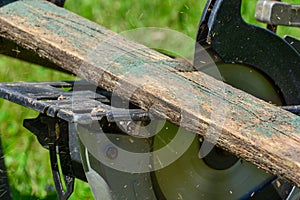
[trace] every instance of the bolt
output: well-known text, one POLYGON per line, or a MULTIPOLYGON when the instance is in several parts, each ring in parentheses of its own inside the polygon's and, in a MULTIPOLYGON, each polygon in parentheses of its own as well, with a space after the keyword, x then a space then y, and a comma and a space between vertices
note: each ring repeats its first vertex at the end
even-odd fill
POLYGON ((116 159, 118 155, 118 149, 115 147, 111 145, 109 145, 106 147, 105 154, 106 152, 106 157, 110 159, 116 159))

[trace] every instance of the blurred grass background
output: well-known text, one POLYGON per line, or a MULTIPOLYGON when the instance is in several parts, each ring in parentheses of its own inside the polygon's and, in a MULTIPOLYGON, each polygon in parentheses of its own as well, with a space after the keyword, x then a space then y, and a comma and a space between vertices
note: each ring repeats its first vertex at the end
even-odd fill
MULTIPOLYGON (((65 8, 104 26, 116 32, 120 32, 141 27, 156 27, 169 28, 183 33, 193 38, 195 38, 200 17, 206 1, 202 0, 154 0, 150 1, 118 0, 111 1, 103 0, 66 0, 65 8)), ((35 136, 22 127, 23 119, 36 117, 38 113, 6 101, 0 99, 0 132, 2 140, 9 179, 14 199, 57 199, 50 169, 48 152, 42 148, 36 140, 35 136)), ((6 82, 29 81, 45 81, 72 80, 76 78, 66 74, 0 55, 0 82, 6 82)), ((266 26, 254 21, 254 12, 256 1, 249 1, 243 0, 242 13, 245 20, 250 23, 265 27, 266 26)), ((75 191, 70 199, 92 199, 88 184, 80 181, 76 181, 75 191)), ((300 34, 299 29, 280 27, 278 31, 279 35, 288 34, 300 38, 300 34)), ((291 0, 286 2, 300 3, 300 0, 294 1, 291 0)))

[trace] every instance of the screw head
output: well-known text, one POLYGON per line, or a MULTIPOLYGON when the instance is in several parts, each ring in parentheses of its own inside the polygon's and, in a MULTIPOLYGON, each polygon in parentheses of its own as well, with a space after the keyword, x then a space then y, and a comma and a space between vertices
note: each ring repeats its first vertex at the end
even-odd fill
POLYGON ((105 150, 106 157, 110 159, 116 159, 118 155, 118 149, 115 147, 111 145, 108 145, 105 150))

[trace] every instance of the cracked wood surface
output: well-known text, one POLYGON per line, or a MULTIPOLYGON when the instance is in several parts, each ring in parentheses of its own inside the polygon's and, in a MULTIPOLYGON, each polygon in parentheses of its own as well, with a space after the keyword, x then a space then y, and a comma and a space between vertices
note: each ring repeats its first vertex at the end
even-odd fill
POLYGON ((208 140, 267 171, 284 178, 299 187, 300 183, 300 117, 280 109, 210 77, 200 72, 194 71, 190 66, 184 66, 179 62, 136 43, 128 40, 111 31, 85 19, 73 13, 44 1, 34 0, 12 2, 0 8, 0 37, 13 42, 25 49, 35 52, 37 56, 52 63, 62 69, 74 74, 127 99, 138 105, 145 110, 149 110, 153 113, 204 137, 208 140))

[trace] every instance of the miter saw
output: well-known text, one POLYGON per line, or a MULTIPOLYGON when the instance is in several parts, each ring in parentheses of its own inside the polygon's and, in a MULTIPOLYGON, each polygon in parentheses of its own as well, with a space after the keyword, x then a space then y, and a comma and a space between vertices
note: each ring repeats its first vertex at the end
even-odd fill
MULTIPOLYGON (((146 112, 132 105, 127 110, 111 105, 112 94, 83 81, 76 82, 32 83, 18 83, 0 84, 0 90, 1 96, 10 95, 10 100, 17 103, 42 112, 36 119, 25 120, 23 125, 36 135, 41 144, 50 150, 52 171, 59 199, 67 199, 73 190, 74 177, 88 181, 96 199, 280 199, 293 200, 300 199, 300 189, 281 179, 264 171, 249 163, 217 147, 213 147, 209 153, 203 158, 199 156, 199 150, 204 140, 161 119, 154 119, 146 112), (184 137, 192 137, 190 145, 178 159, 162 168, 145 171, 136 168, 135 171, 128 171, 126 165, 135 164, 133 159, 124 160, 127 151, 134 155, 142 154, 150 157, 144 158, 151 161, 157 155, 148 153, 157 151, 166 147, 170 152, 176 147, 171 144, 179 130, 183 133, 184 137), (56 100, 67 95, 73 96, 71 102, 64 101, 63 105, 56 100), (143 133, 159 130, 158 133, 149 137, 143 133), (32 96, 36 97, 41 102, 32 104, 32 96), (57 152, 59 156, 62 173, 58 167, 57 152), (91 100, 97 98, 97 105, 91 100), (93 110, 100 106, 103 110, 93 110), (60 134, 57 139, 57 132, 67 134, 60 134), (62 112, 69 107, 68 112, 62 112)), ((267 23, 270 30, 261 28, 245 23, 241 16, 241 0, 208 0, 200 22, 195 46, 194 63, 195 68, 264 100, 295 113, 300 114, 300 61, 300 41, 288 36, 284 38, 279 37, 275 32, 277 25, 299 26, 300 6, 272 1, 257 1, 256 18, 267 23), (212 61, 204 62, 203 51, 209 52, 212 61)), ((133 166, 141 166, 140 162, 133 166)))
MULTIPOLYGON (((241 0, 209 0, 205 7, 198 31, 194 59, 194 65, 197 69, 209 74, 225 82, 278 106, 300 105, 300 70, 299 66, 300 58, 298 46, 300 41, 290 37, 281 38, 274 33, 277 24, 297 26, 298 12, 299 6, 269 1, 259 1, 257 5, 256 18, 269 23, 269 30, 256 27, 245 23, 241 16, 241 0), (205 51, 208 51, 213 59, 213 63, 203 62, 203 49, 198 46, 204 47, 205 51), (285 16, 286 20, 276 21, 281 15, 285 16), (280 11, 285 10, 285 14, 278 13, 278 6, 280 11), (214 68, 216 62, 218 70, 214 68), (266 13, 270 14, 269 19, 266 13)), ((113 198, 124 198, 129 194, 130 198, 169 199, 292 199, 300 198, 299 190, 288 183, 267 173, 223 150, 216 147, 203 159, 199 159, 198 153, 202 143, 196 138, 186 152, 178 159, 170 165, 147 174, 135 174, 131 181, 123 182, 116 178, 123 175, 116 175, 116 171, 109 169, 95 158, 93 153, 89 153, 89 148, 84 147, 86 158, 91 163, 97 163, 97 167, 89 166, 89 172, 101 171, 100 176, 106 177, 107 187, 111 189, 113 198), (131 194, 127 193, 128 186, 131 190, 131 194)), ((172 133, 176 132, 178 128, 170 124, 166 124, 157 135, 153 137, 149 149, 156 150, 169 143, 173 137, 172 133)), ((131 175, 125 173, 124 178, 131 175)))
MULTIPOLYGON (((274 33, 277 24, 297 26, 296 20, 299 12, 292 12, 300 6, 268 1, 259 1, 257 5, 256 17, 262 21, 266 21, 270 30, 259 28, 244 22, 241 16, 241 0, 208 0, 200 22, 195 48, 194 65, 197 69, 273 104, 280 106, 292 106, 300 104, 300 70, 299 41, 291 37, 281 38, 274 33), (204 62, 203 54, 204 50, 210 53, 213 63, 204 62), (280 15, 286 16, 287 21, 273 22, 280 15), (278 7, 286 11, 285 14, 277 13, 278 7), (268 19, 266 13, 271 15, 268 19), (217 71, 214 65, 217 64, 217 71)), ((236 157, 225 151, 216 147, 204 158, 200 159, 198 155, 201 144, 200 138, 196 138, 184 154, 172 164, 147 174, 136 174, 132 175, 115 171, 100 163, 95 154, 90 152, 88 147, 84 147, 86 159, 90 164, 86 163, 90 173, 101 172, 100 176, 105 178, 108 187, 112 192, 112 196, 117 199, 127 198, 147 199, 296 199, 300 198, 299 189, 280 179, 259 169, 253 165, 236 157), (119 181, 122 176, 126 181, 119 181)), ((161 131, 153 137, 148 148, 154 151, 170 143, 178 128, 171 124, 165 124, 161 131)), ((145 141, 141 141, 134 150, 147 146, 145 141)), ((94 142, 83 142, 91 145, 94 142)), ((128 146, 124 144, 123 148, 128 146)))

